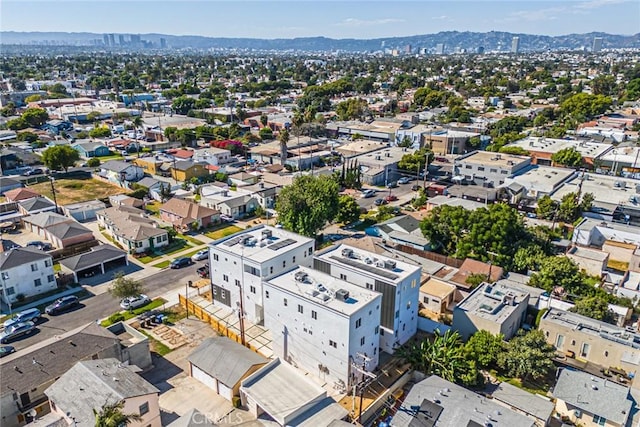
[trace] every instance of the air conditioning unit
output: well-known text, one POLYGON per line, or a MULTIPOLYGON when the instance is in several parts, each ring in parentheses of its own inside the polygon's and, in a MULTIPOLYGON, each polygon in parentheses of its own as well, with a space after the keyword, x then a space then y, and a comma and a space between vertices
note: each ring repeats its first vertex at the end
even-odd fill
POLYGON ((307 272, 299 271, 295 273, 295 280, 299 282, 304 282, 307 280, 308 276, 307 272))
POLYGON ((381 260, 376 260, 375 262, 375 266, 380 268, 384 268, 385 266, 385 262, 381 260))
POLYGON ((345 257, 349 258, 353 256, 353 250, 349 248, 344 248, 343 250, 342 248, 341 254, 344 258, 345 257))
POLYGON ((346 301, 349 297, 349 291, 348 291, 344 289, 338 289, 335 295, 336 299, 343 301, 346 301))
POLYGON ((270 230, 263 230, 261 234, 263 239, 271 238, 272 236, 272 231, 270 230))
POLYGON ((390 260, 385 260, 384 263, 384 268, 391 270, 394 270, 396 267, 396 261, 390 260))

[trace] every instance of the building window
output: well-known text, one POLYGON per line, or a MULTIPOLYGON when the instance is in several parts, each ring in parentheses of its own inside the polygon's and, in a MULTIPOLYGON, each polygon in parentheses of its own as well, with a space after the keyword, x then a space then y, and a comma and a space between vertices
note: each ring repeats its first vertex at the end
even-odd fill
POLYGON ((427 297, 423 297, 423 303, 428 304, 429 304, 429 298, 427 297))
POLYGON ((317 321, 317 312, 313 310, 312 309, 311 314, 312 319, 316 319, 317 321))
POLYGON ((235 279, 235 284, 236 286, 240 286, 241 285, 239 280, 237 279, 235 279))
POLYGON ((283 260, 282 267, 285 268, 286 266, 286 260, 283 260))
POLYGON ((308 254, 311 255, 312 253, 312 249, 310 246, 308 249, 308 254))
POLYGON ((250 292, 254 294, 256 293, 256 289, 255 286, 250 286, 250 292))
POLYGON ((284 305, 285 307, 288 306, 288 302, 287 298, 284 298, 284 305))
POLYGON ((329 340, 329 345, 332 347, 337 348, 337 343, 335 341, 329 340))
POLYGON ((272 265, 269 269, 270 274, 273 274, 273 267, 272 265))
POLYGON ((217 261, 219 260, 218 254, 214 254, 213 257, 214 260, 217 261))
POLYGON ((374 288, 373 284, 370 283, 366 283, 366 289, 373 290, 374 288))
POLYGON ((594 415, 593 418, 593 423, 600 426, 604 426, 606 423, 606 418, 596 415, 594 415))
POLYGON ((265 291, 265 298, 267 298, 268 300, 269 296, 269 291, 265 291))
POLYGON ((9 279, 9 274, 6 272, 2 272, 2 276, 1 274, 2 279, 7 280, 9 279))
POLYGON ((52 264, 51 260, 45 260, 44 264, 46 268, 47 267, 51 267, 52 265, 52 264))
POLYGON ((507 175, 508 173, 509 172, 505 170, 502 170, 499 172, 503 175, 507 175))
POLYGON ((465 169, 472 169, 472 166, 470 165, 465 165, 465 169))
POLYGON ((141 416, 149 412, 149 404, 150 403, 146 402, 139 406, 139 412, 140 416, 141 416))
POLYGON ((340 279, 343 280, 347 281, 345 280, 347 280, 347 276, 346 275, 341 273, 340 275, 340 279))
POLYGON ((590 347, 591 346, 587 343, 583 343, 581 349, 580 356, 583 358, 587 358, 589 353, 590 347))
POLYGON ((228 275, 224 274, 226 275, 223 275, 223 280, 226 282, 230 281, 229 280, 229 279, 228 275))
POLYGON ((380 329, 380 335, 383 336, 384 336, 384 330, 382 329, 380 329))
POLYGON ((355 327, 355 328, 359 328, 361 325, 361 318, 359 318, 356 320, 355 327))
POLYGON ((299 313, 303 313, 303 306, 299 304, 298 303, 297 309, 299 313))
POLYGON ((48 278, 48 282, 53 282, 55 279, 54 275, 48 275, 47 280, 48 278))
POLYGON ((37 287, 41 286, 42 285, 41 280, 41 278, 40 280, 39 278, 34 280, 34 286, 37 287))
POLYGON ((360 341, 360 345, 363 346, 365 345, 365 337, 362 337, 360 341))
POLYGON ((411 288, 415 288, 417 285, 417 280, 415 279, 413 279, 411 283, 411 288))
POLYGON ((480 167, 480 166, 476 169, 479 171, 483 171, 486 169, 484 167, 480 167))
POLYGON ((293 264, 297 263, 296 262, 296 258, 297 257, 293 256, 292 261, 293 264))
POLYGON ((395 314, 395 316, 394 316, 396 319, 399 318, 399 311, 396 311, 395 314))
POLYGON ((558 349, 562 349, 564 341, 564 336, 560 334, 558 334, 556 341, 556 348, 558 349))
POLYGON ((497 173, 497 169, 493 168, 491 168, 490 171, 490 173, 497 173))
POLYGON ((158 243, 161 243, 162 241, 162 236, 158 236, 156 239, 157 244, 158 243))
POLYGON ((35 264, 31 264, 31 271, 37 271, 38 269, 38 268, 37 264, 33 263, 35 264))
POLYGON ((379 334, 379 326, 376 326, 374 330, 374 334, 377 335, 379 334))

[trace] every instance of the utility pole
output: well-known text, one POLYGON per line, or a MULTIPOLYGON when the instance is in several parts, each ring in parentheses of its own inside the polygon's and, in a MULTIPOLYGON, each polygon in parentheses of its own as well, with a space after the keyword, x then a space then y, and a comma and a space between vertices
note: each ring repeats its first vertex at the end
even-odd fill
POLYGON ((55 178, 53 176, 49 176, 51 186, 52 194, 54 202, 55 208, 55 212, 58 213, 58 206, 57 202, 56 191, 54 185, 55 178))
POLYGON ((358 388, 360 396, 358 410, 358 422, 361 423, 363 400, 364 392, 372 380, 377 379, 376 375, 366 370, 366 365, 372 359, 365 354, 357 352, 355 356, 363 361, 361 366, 354 362, 351 363, 352 369, 358 372, 362 375, 362 379, 360 381, 356 386, 354 383, 354 399, 355 401, 356 388, 358 388))
POLYGON ((240 274, 241 278, 239 286, 239 323, 241 339, 241 344, 246 347, 246 342, 244 322, 244 312, 243 297, 244 275, 244 248, 241 252, 241 267, 240 274))

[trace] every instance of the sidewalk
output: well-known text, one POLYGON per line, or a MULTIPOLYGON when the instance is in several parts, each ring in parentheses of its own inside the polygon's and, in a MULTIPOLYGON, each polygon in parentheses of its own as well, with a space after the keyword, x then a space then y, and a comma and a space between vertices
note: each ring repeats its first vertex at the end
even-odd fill
POLYGON ((3 302, 0 302, 0 316, 4 316, 9 315, 12 313, 17 313, 24 310, 40 306, 56 300, 61 297, 74 294, 79 292, 83 290, 83 287, 77 287, 73 288, 67 289, 61 292, 21 306, 12 308, 10 311, 9 307, 3 302))

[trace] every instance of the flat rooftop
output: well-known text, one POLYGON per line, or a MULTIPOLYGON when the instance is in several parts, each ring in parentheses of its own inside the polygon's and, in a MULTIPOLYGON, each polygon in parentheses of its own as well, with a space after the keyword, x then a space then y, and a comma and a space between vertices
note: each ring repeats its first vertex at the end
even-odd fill
POLYGON ((404 155, 411 153, 411 151, 407 151, 403 148, 399 147, 386 147, 386 148, 364 154, 362 154, 352 157, 353 160, 357 160, 360 165, 374 167, 383 167, 388 164, 392 163, 396 163, 400 161, 404 155))
POLYGON ((350 156, 359 155, 370 152, 382 149, 388 147, 388 143, 376 141, 368 140, 359 140, 351 142, 342 145, 334 149, 345 156, 350 156))
POLYGON ((213 242, 209 246, 218 250, 224 251, 257 262, 263 262, 281 254, 308 244, 312 244, 314 239, 305 237, 285 230, 269 226, 259 226, 244 230, 213 242), (270 236, 266 238, 264 232, 270 232, 270 236))
POLYGON ((500 324, 505 320, 516 310, 519 305, 527 299, 529 294, 520 289, 503 284, 495 284, 483 283, 470 293, 469 296, 456 306, 455 310, 463 310, 475 316, 494 321, 500 324))
POLYGON ((640 164, 640 147, 617 147, 607 152, 607 153, 600 157, 601 160, 607 162, 617 162, 621 163, 628 164, 635 168, 640 164))
POLYGON ((506 145, 509 147, 519 147, 528 151, 540 152, 552 154, 564 149, 574 148, 585 158, 597 158, 611 149, 613 145, 581 140, 556 139, 540 137, 528 137, 506 145))
POLYGON ((325 273, 305 267, 297 267, 297 268, 268 280, 265 286, 273 286, 289 292, 297 296, 336 312, 350 316, 369 304, 381 295, 380 293, 355 285, 325 273), (337 293, 341 290, 348 292, 347 300, 340 298, 337 293))
POLYGON ((387 121, 376 120, 370 123, 360 122, 355 121, 351 122, 338 123, 338 127, 372 132, 394 133, 402 127, 402 123, 391 122, 387 121))
MULTIPOLYGON (((629 200, 633 196, 637 196, 640 203, 640 194, 637 193, 636 186, 640 186, 640 181, 636 180, 613 176, 587 173, 585 174, 580 173, 566 182, 551 196, 553 200, 560 201, 564 195, 572 192, 576 193, 582 180, 582 194, 591 193, 594 195, 594 204, 598 205, 613 206, 620 204, 624 204, 635 205, 629 200)), ((635 206, 638 206, 637 201, 635 206)))
POLYGON ((352 270, 364 276, 372 277, 388 283, 398 283, 405 279, 417 271, 421 271, 421 267, 404 262, 397 259, 388 257, 343 244, 337 246, 333 246, 326 250, 316 254, 315 258, 326 262, 333 265, 338 265, 346 269, 352 270))
MULTIPOLYGON (((550 307, 541 320, 564 326, 564 327, 607 340, 635 349, 640 349, 640 334, 617 326, 574 313, 550 307)), ((628 357, 634 360, 626 360, 623 355, 623 361, 634 364, 640 364, 640 355, 635 352, 629 352, 628 357)))
POLYGON ((526 156, 519 156, 508 154, 483 151, 476 151, 460 157, 455 160, 455 164, 462 163, 474 163, 487 166, 493 166, 506 168, 510 168, 517 165, 530 162, 530 158, 526 156))
POLYGON ((565 168, 560 168, 545 166, 533 166, 532 168, 528 169, 524 172, 510 178, 505 179, 505 186, 512 182, 515 182, 523 186, 529 191, 537 191, 547 193, 551 193, 562 183, 576 173, 573 169, 565 168))
POLYGON ((603 251, 587 248, 575 246, 570 249, 568 253, 576 257, 600 262, 604 262, 608 257, 609 253, 603 251))

